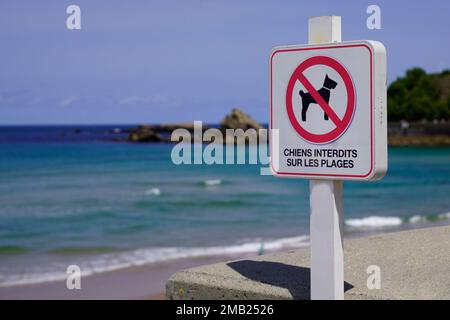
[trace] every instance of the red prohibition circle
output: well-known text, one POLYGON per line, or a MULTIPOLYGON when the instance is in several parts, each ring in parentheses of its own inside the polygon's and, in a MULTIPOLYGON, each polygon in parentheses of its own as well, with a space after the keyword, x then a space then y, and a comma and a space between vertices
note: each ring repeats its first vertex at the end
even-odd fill
POLYGON ((355 108, 355 92, 352 80, 348 72, 339 62, 332 58, 324 56, 314 56, 302 62, 295 70, 291 76, 287 87, 286 98, 286 106, 289 119, 293 127, 301 137, 310 142, 319 144, 332 142, 341 136, 348 127, 352 119, 355 108), (301 81, 303 83, 300 79, 306 79, 304 75, 304 70, 316 65, 325 65, 335 70, 340 75, 344 82, 347 94, 347 104, 345 113, 342 119, 340 119, 336 116, 333 118, 336 120, 334 129, 327 133, 323 134, 314 134, 304 129, 295 116, 292 101, 292 96, 295 84, 297 80, 301 81))

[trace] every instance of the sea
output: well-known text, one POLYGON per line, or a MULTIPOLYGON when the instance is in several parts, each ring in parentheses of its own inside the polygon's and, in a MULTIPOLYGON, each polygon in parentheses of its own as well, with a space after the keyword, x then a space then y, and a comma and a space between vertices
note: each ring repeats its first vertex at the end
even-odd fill
MULTIPOLYGON (((87 275, 132 267, 184 259, 245 254, 254 255, 270 251, 307 246, 309 239, 309 188, 307 180, 278 178, 260 174, 261 164, 224 165, 188 164, 175 165, 170 158, 174 144, 163 143, 136 144, 125 141, 128 132, 133 126, 110 125, 103 126, 0 126, 0 287, 65 279, 67 266, 74 264, 80 266, 83 274, 87 275)), ((450 224, 450 148, 433 148, 399 147, 389 149, 389 168, 385 179, 375 182, 344 182, 345 237, 350 237, 446 224, 450 224)))

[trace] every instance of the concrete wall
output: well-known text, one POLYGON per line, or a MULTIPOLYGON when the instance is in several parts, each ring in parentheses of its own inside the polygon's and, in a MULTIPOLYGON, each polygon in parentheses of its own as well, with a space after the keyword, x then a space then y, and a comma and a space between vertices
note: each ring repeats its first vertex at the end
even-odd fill
MULTIPOLYGON (((446 122, 436 123, 428 122, 424 123, 420 122, 414 122, 409 124, 409 128, 405 131, 409 135, 415 136, 420 135, 450 135, 450 122, 446 122)), ((401 135, 405 133, 401 126, 400 122, 388 122, 388 133, 391 135, 401 135)))
MULTIPOLYGON (((345 299, 450 299, 450 226, 439 227, 399 232, 345 241, 345 299), (368 273, 367 268, 372 265, 380 266, 381 275, 381 288, 369 290, 367 286, 368 273)), ((184 270, 171 276, 166 285, 166 298, 172 299, 309 299, 310 287, 309 248, 267 255, 241 260, 226 262, 184 270)))

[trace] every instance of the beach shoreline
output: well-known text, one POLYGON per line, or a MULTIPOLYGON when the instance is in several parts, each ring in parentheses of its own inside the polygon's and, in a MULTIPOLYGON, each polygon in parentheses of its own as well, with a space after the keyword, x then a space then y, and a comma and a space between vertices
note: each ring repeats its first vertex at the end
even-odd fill
POLYGON ((81 278, 81 289, 77 290, 76 289, 70 290, 66 288, 66 279, 53 281, 0 287, 0 300, 42 300, 40 299, 51 300, 59 299, 68 300, 91 300, 118 299, 159 300, 164 299, 165 291, 165 283, 171 274, 183 269, 205 264, 222 261, 224 257, 215 257, 213 258, 191 259, 182 259, 165 263, 150 264, 137 267, 129 267, 122 269, 93 274, 81 278))
MULTIPOLYGON (((228 254, 190 258, 177 259, 161 262, 129 267, 112 271, 108 271, 82 277, 80 290, 67 290, 65 279, 45 282, 7 286, 0 286, 0 300, 53 300, 57 299, 70 300, 101 300, 105 299, 144 300, 160 300, 165 299, 165 285, 170 276, 182 270, 195 267, 227 261, 249 258, 257 256, 257 251, 239 254, 228 254)), ((403 229, 388 230, 384 229, 379 231, 352 233, 346 235, 344 239, 365 238, 369 236, 401 232, 403 229)), ((263 254, 281 253, 307 247, 307 245, 299 248, 288 247, 275 250, 267 250, 263 254)), ((450 224, 447 220, 440 223, 420 225, 406 230, 420 229, 450 224)))

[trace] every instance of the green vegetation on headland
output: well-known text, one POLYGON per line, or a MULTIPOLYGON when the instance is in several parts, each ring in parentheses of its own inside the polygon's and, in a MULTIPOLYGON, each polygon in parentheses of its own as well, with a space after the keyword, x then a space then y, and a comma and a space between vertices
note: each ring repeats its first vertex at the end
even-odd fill
POLYGON ((439 73, 428 74, 422 69, 416 67, 406 71, 405 76, 397 79, 388 87, 387 97, 388 105, 388 143, 392 146, 450 146, 450 70, 445 70, 439 73))
MULTIPOLYGON (((421 68, 413 68, 406 71, 405 76, 397 78, 388 88, 387 96, 388 118, 388 143, 392 146, 450 146, 450 70, 446 70, 440 73, 428 74, 421 68)), ((188 132, 193 132, 194 128, 193 123, 181 124, 141 125, 129 133, 128 142, 172 142, 168 135, 178 128, 184 129, 188 132)), ((233 109, 220 123, 219 130, 226 135, 226 129, 253 129, 257 130, 263 127, 239 109, 233 109)), ((234 137, 227 137, 223 142, 234 141, 234 137)), ((202 130, 206 130, 210 127, 203 126, 202 130)))
POLYGON ((405 120, 410 122, 426 120, 431 121, 450 120, 450 70, 446 70, 440 73, 428 74, 422 69, 418 68, 414 68, 407 71, 405 76, 397 79, 388 87, 388 121, 395 121, 405 120))

